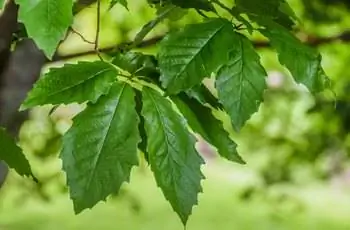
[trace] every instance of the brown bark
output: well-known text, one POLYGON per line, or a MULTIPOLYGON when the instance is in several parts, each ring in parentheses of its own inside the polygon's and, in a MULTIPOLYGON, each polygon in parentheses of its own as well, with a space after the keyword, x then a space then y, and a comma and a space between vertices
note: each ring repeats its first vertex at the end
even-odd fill
MULTIPOLYGON (((30 89, 35 81, 39 78, 41 70, 46 61, 45 56, 42 51, 38 49, 34 42, 30 39, 25 39, 17 43, 13 53, 11 50, 13 35, 17 30, 18 26, 18 5, 15 4, 14 0, 7 0, 0 16, 0 126, 5 127, 15 138, 17 135, 22 122, 27 118, 27 112, 18 112, 21 103, 25 98, 27 93, 30 89)), ((0 161, 0 188, 8 175, 8 167, 4 162, 0 161)), ((75 13, 77 13, 94 2, 93 0, 79 0, 75 5, 75 13)))

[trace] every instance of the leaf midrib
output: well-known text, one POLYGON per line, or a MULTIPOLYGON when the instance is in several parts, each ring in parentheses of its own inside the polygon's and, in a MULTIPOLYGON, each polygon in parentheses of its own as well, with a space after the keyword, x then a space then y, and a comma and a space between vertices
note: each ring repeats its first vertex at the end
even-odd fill
MULTIPOLYGON (((163 135, 165 136, 166 144, 167 151, 165 152, 169 153, 169 147, 170 143, 166 134, 164 124, 163 126, 164 120, 162 118, 160 111, 155 100, 151 94, 149 92, 148 94, 151 99, 152 103, 153 103, 157 113, 157 116, 160 121, 162 129, 163 135)), ((177 194, 176 190, 176 186, 177 187, 175 182, 172 178, 172 184, 176 194, 177 194)), ((179 203, 179 199, 176 195, 174 196, 176 200, 177 206, 179 206, 180 202, 179 203)), ((167 154, 168 157, 172 158, 171 155, 172 154, 167 154)), ((172 162, 178 163, 174 160, 172 162)), ((173 171, 173 167, 172 166, 171 171, 173 171)), ((165 100, 167 100, 166 98, 165 100)))
POLYGON ((218 32, 219 33, 226 25, 227 27, 227 23, 225 22, 223 22, 221 26, 217 28, 217 29, 207 40, 203 46, 199 48, 197 52, 191 57, 186 65, 183 65, 183 66, 179 72, 175 76, 168 84, 168 85, 173 84, 174 81, 177 81, 178 78, 183 75, 186 69, 194 60, 197 55, 199 55, 212 39, 214 39, 218 32))
MULTIPOLYGON (((100 75, 112 69, 106 67, 105 69, 101 70, 98 72, 90 76, 90 77, 79 81, 74 84, 68 86, 61 89, 61 90, 53 92, 52 94, 47 94, 47 98, 54 96, 58 94, 60 94, 65 91, 69 90, 82 84, 96 77, 98 77, 98 75, 100 75)), ((40 97, 42 96, 37 96, 40 97)))
POLYGON ((97 167, 101 159, 101 157, 105 144, 107 137, 109 134, 111 128, 111 124, 116 114, 117 108, 119 105, 121 100, 119 99, 121 98, 123 93, 126 86, 126 83, 124 83, 124 85, 119 94, 117 98, 118 98, 118 101, 116 105, 112 116, 111 117, 110 121, 108 123, 108 128, 103 137, 101 148, 99 150, 97 156, 94 161, 93 160, 94 166, 91 175, 89 178, 87 185, 84 187, 86 188, 85 191, 89 191, 89 187, 90 189, 92 179, 95 177, 97 167))

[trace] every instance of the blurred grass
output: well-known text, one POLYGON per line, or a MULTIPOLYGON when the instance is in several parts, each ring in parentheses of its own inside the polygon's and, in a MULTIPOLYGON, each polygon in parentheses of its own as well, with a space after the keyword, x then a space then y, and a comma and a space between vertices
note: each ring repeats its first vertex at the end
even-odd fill
MULTIPOLYGON (((244 166, 231 167, 226 164, 212 162, 203 169, 207 178, 203 183, 205 193, 200 195, 200 205, 195 207, 188 223, 187 230, 207 230, 212 229, 229 230, 233 229, 286 230, 304 229, 327 230, 350 230, 350 222, 347 215, 350 211, 350 197, 345 198, 344 194, 333 189, 322 186, 312 185, 308 188, 287 187, 287 191, 294 198, 289 201, 272 200, 265 197, 248 200, 240 200, 237 195, 238 188, 244 184, 245 179, 241 176, 249 174, 241 172, 244 166), (293 202, 294 199, 302 204, 302 208, 298 207, 297 203, 293 202)), ((6 230, 27 229, 31 230, 82 229, 90 230, 95 229, 125 229, 146 230, 161 229, 174 230, 183 229, 180 221, 163 197, 153 180, 151 173, 147 170, 136 169, 133 173, 132 183, 124 186, 127 195, 111 199, 106 203, 100 203, 91 210, 87 210, 78 216, 74 215, 72 205, 67 195, 55 196, 53 201, 49 203, 40 202, 31 198, 25 203, 18 205, 8 202, 2 202, 0 213, 0 230, 6 230)), ((1 197, 1 199, 11 199, 12 187, 9 187, 1 197)), ((246 181, 251 180, 247 176, 246 181)))

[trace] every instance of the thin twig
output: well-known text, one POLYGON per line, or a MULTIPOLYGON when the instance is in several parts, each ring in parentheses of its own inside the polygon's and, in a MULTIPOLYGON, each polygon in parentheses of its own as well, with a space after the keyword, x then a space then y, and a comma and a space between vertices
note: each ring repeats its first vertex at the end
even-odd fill
MULTIPOLYGON (((345 43, 350 43, 350 30, 337 35, 332 36, 328 37, 315 37, 311 35, 307 35, 303 36, 304 38, 300 40, 307 45, 314 47, 321 45, 327 44, 338 41, 345 43)), ((47 60, 49 62, 61 61, 93 54, 97 54, 95 50, 86 50, 75 53, 60 55, 58 52, 51 61, 47 60)), ((152 46, 156 44, 164 38, 164 35, 160 35, 146 40, 144 40, 134 48, 144 48, 152 46)), ((118 50, 133 43, 131 42, 125 42, 120 44, 114 44, 100 49, 99 52, 106 53, 118 50)), ((260 40, 253 40, 252 42, 255 48, 266 48, 270 47, 270 43, 268 41, 260 40)))
POLYGON ((196 12, 200 15, 205 18, 208 18, 208 16, 203 13, 203 12, 198 9, 196 9, 196 12))
POLYGON ((239 25, 234 25, 234 28, 237 30, 241 30, 245 28, 242 28, 243 24, 237 24, 239 25))
POLYGON ((97 0, 97 9, 96 16, 97 14, 96 31, 95 44, 94 49, 96 52, 96 53, 102 62, 103 60, 103 59, 99 51, 99 43, 100 29, 100 25, 101 9, 101 0, 97 0))
POLYGON ((71 26, 70 30, 77 35, 85 42, 89 44, 91 44, 95 45, 95 42, 90 41, 83 36, 85 35, 83 35, 72 27, 71 26))

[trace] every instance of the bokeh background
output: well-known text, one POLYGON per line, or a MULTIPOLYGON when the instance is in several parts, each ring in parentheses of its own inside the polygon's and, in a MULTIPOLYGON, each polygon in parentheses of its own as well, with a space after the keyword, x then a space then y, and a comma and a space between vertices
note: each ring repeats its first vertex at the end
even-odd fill
MULTIPOLYGON (((323 65, 332 82, 332 89, 314 97, 302 86, 295 84, 286 70, 279 65, 275 53, 268 47, 263 46, 258 48, 263 63, 269 74, 265 102, 240 133, 235 133, 229 125, 229 119, 223 114, 218 114, 239 145, 238 151, 246 161, 248 165, 238 165, 218 158, 213 148, 200 140, 197 147, 208 163, 202 168, 207 178, 203 181, 204 193, 199 195, 199 205, 195 207, 186 229, 193 230, 204 230, 215 229, 226 230, 237 229, 280 230, 289 229, 350 230, 350 138, 348 134, 350 129, 350 2, 346 0, 288 0, 302 21, 295 32, 299 38, 317 47, 323 55, 323 65)), ((24 122, 19 134, 19 140, 40 182, 36 184, 11 172, 5 185, 0 191, 0 229, 14 230, 19 229, 47 230, 64 229, 129 229, 142 230, 167 229, 171 230, 184 229, 180 221, 164 198, 144 160, 133 171, 130 184, 124 184, 120 193, 111 196, 107 203, 101 202, 95 207, 76 216, 65 186, 65 178, 58 155, 60 149, 61 137, 71 124, 71 118, 83 108, 76 104, 57 108, 50 116, 51 107, 41 107, 30 111, 29 120, 24 122)), ((108 4, 103 4, 103 10, 100 47, 110 47, 125 41, 130 41, 142 26, 155 15, 155 9, 148 6, 146 0, 129 0, 129 11, 118 5, 108 12, 108 4)), ((73 27, 88 40, 94 41, 96 24, 95 9, 94 4, 77 15, 73 27)), ((72 33, 60 47, 60 55, 68 55, 93 49, 92 45, 84 42, 79 35, 72 33)), ((190 11, 180 21, 168 20, 161 24, 147 37, 153 37, 181 27, 186 23, 196 22, 200 20, 195 11, 190 11)), ((74 62, 80 59, 89 60, 97 59, 93 54, 77 58, 60 60, 44 67, 43 72, 52 66, 60 66, 66 62, 74 62)), ((157 47, 151 45, 140 50, 155 54, 157 47)), ((262 37, 256 35, 252 39, 262 41, 262 37)), ((208 87, 212 86, 211 80, 207 80, 208 87)))

